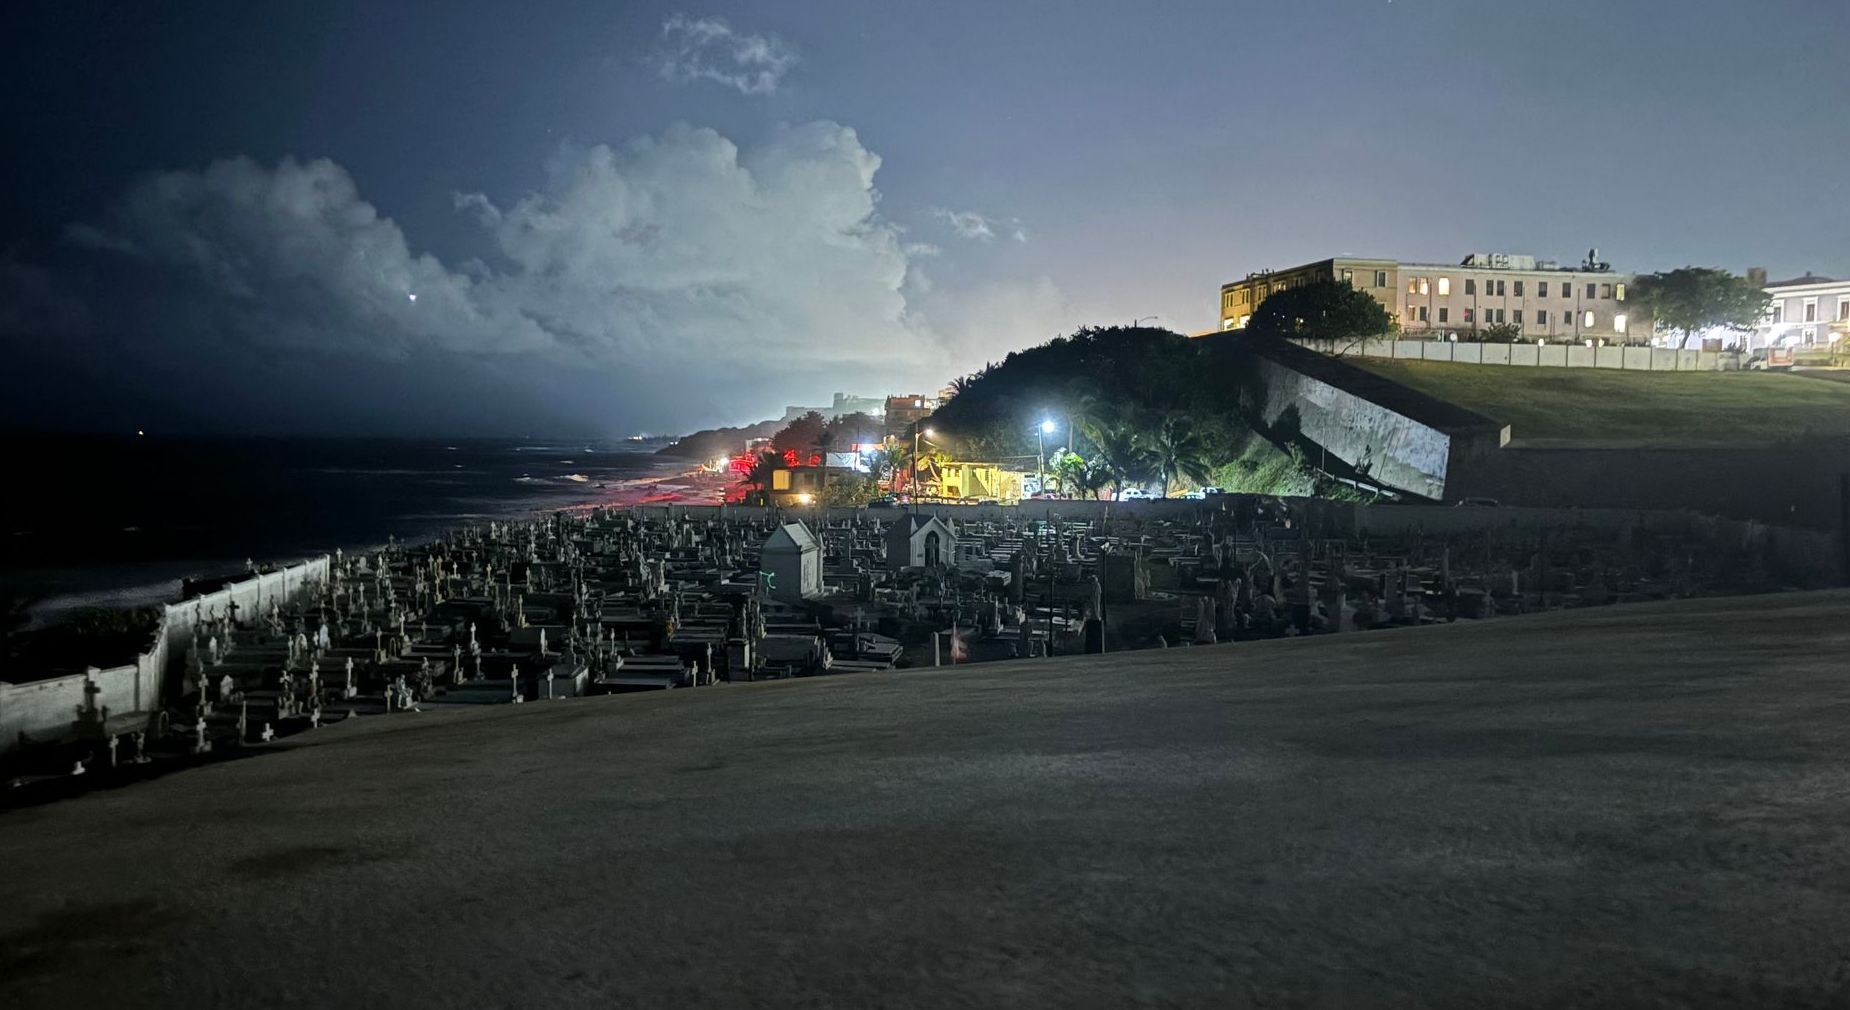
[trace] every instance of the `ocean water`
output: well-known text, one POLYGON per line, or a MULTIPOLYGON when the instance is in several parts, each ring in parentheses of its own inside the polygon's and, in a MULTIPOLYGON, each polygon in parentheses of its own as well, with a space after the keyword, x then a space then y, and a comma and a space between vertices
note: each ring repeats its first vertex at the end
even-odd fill
POLYGON ((41 621, 81 606, 136 606, 172 598, 182 577, 243 572, 246 559, 280 564, 335 549, 363 549, 384 543, 388 536, 416 540, 446 528, 496 518, 529 517, 562 508, 618 501, 637 481, 683 470, 633 443, 540 442, 531 440, 56 438, 0 438, 12 479, 0 494, 0 592, 32 595, 41 621))

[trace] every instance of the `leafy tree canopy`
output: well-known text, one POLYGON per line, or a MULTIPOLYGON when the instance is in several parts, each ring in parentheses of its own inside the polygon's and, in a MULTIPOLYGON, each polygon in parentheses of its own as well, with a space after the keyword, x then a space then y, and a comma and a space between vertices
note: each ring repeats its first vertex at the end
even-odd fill
POLYGON ((1272 293, 1258 306, 1243 333, 1258 337, 1354 339, 1381 335, 1393 331, 1394 324, 1386 309, 1372 297, 1349 284, 1326 280, 1272 293))
POLYGON ((1724 270, 1692 266, 1638 277, 1631 289, 1631 299, 1663 326, 1687 338, 1705 330, 1718 329, 1745 331, 1754 329, 1767 312, 1772 297, 1748 279, 1724 270))

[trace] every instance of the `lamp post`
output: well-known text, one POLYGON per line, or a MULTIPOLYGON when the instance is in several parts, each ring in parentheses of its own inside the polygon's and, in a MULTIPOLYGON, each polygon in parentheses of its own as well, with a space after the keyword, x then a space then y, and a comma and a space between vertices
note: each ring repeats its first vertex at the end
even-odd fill
POLYGON ((1057 429, 1052 420, 1043 420, 1037 428, 1037 493, 1045 493, 1045 456, 1044 435, 1057 429))
POLYGON ((922 429, 922 422, 915 421, 913 426, 914 430, 914 452, 911 462, 911 478, 908 485, 911 496, 912 513, 917 514, 918 508, 918 488, 920 468, 920 451, 921 433, 927 438, 931 437, 930 429, 922 429))

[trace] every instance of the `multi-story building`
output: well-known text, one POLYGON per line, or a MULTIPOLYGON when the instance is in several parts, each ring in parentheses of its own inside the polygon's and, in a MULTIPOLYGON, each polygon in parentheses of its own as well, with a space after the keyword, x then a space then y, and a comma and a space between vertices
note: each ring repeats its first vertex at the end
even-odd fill
POLYGON ((890 436, 910 439, 915 424, 931 414, 939 406, 936 399, 919 394, 887 396, 885 403, 885 433, 890 436))
POLYGON ((1477 253, 1454 265, 1357 258, 1334 258, 1282 271, 1264 271, 1223 286, 1221 296, 1222 330, 1242 329, 1267 295, 1322 280, 1345 282, 1377 299, 1406 336, 1443 338, 1471 334, 1497 324, 1515 326, 1522 339, 1611 343, 1648 343, 1652 331, 1650 321, 1629 311, 1626 294, 1632 276, 1613 272, 1592 255, 1578 270, 1533 257, 1477 253))
POLYGON ((1759 280, 1773 300, 1762 324, 1750 339, 1751 347, 1831 345, 1850 340, 1850 280, 1839 280, 1807 274, 1803 277, 1767 283, 1763 271, 1750 271, 1749 275, 1759 280))

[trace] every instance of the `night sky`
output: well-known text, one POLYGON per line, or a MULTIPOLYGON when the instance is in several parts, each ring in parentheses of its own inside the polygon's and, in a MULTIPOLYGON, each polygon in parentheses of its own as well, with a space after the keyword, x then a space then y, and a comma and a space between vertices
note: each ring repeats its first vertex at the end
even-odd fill
POLYGON ((1578 260, 1592 246, 1622 271, 1703 265, 1850 276, 1850 4, 1839 0, 1413 0, 1062 2, 815 0, 787 4, 555 2, 90 3, 12 0, 0 16, 0 328, 10 386, 0 424, 10 428, 227 432, 612 435, 753 420, 835 392, 932 391, 957 374, 1078 325, 1147 317, 1184 332, 1212 327, 1222 281, 1337 253, 1451 261, 1477 250, 1578 260))

